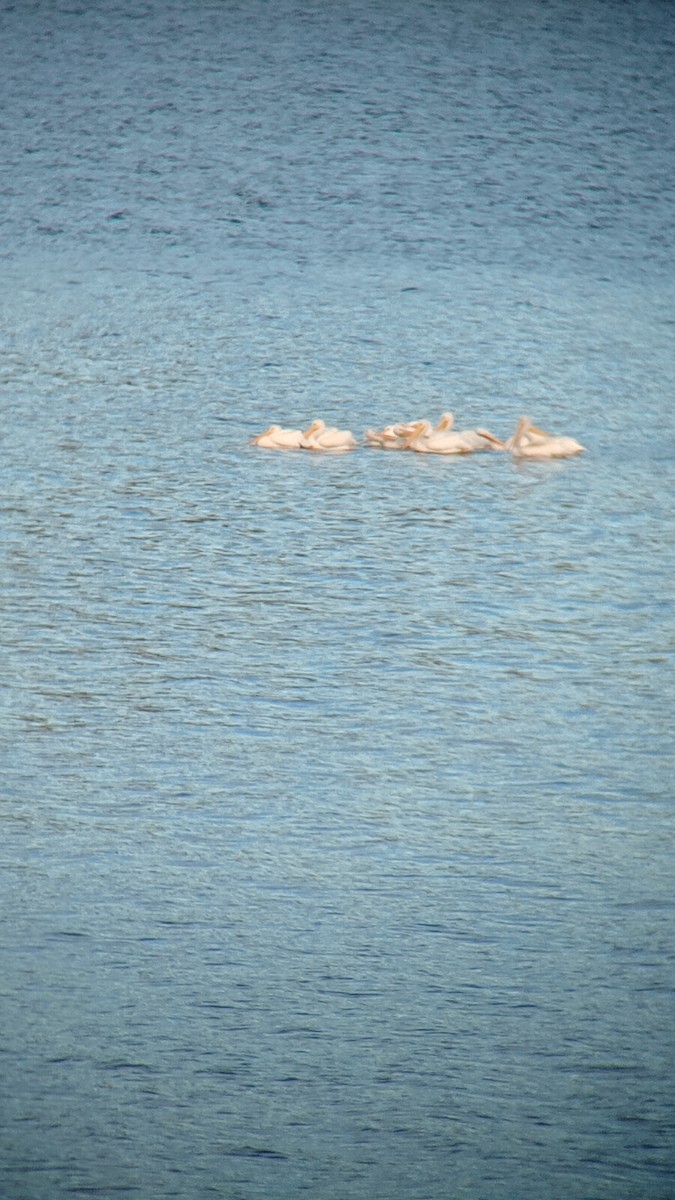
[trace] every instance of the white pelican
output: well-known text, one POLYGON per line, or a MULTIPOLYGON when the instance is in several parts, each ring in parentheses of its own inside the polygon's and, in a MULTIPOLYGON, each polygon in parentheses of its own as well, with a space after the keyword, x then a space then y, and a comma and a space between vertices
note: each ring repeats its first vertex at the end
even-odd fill
MULTIPOLYGON (((472 432, 489 445, 480 448, 511 451, 514 443, 515 433, 505 440, 497 437, 489 431, 483 428, 478 428, 474 431, 464 431, 462 436, 469 438, 472 432)), ((527 429, 523 431, 522 438, 523 444, 537 444, 547 441, 553 436, 531 424, 527 429)))
POLYGON ((365 431, 366 443, 370 446, 387 450, 402 450, 407 448, 407 438, 413 432, 416 422, 410 421, 408 422, 400 422, 386 426, 383 430, 377 430, 369 429, 365 431))
MULTIPOLYGON (((454 436, 462 439, 471 451, 490 450, 499 447, 499 439, 488 431, 483 429, 469 430, 454 431, 454 436)), ((452 413, 443 413, 434 432, 439 433, 445 431, 449 432, 453 429, 454 417, 452 413)))
POLYGON ((545 459, 569 457, 583 452, 585 448, 574 439, 570 437, 546 434, 542 431, 537 429, 527 417, 523 417, 519 420, 516 430, 506 444, 515 458, 545 459))
MULTIPOLYGON (((503 441, 484 428, 479 428, 472 430, 454 431, 453 436, 462 439, 467 448, 467 452, 471 452, 500 449, 504 449, 506 445, 503 441)), ((434 432, 450 431, 453 427, 454 418, 452 413, 443 413, 434 432)))
POLYGON ((251 444, 270 449, 295 449, 306 448, 306 441, 301 430, 284 429, 277 425, 271 425, 266 431, 250 439, 251 444))
MULTIPOLYGON (((382 449, 397 450, 407 449, 409 445, 409 438, 415 433, 418 426, 423 423, 425 429, 432 429, 430 422, 417 419, 393 424, 381 430, 368 429, 365 433, 365 438, 368 445, 382 449)), ((454 418, 452 413, 444 413, 435 427, 435 432, 450 431, 454 418)))
MULTIPOLYGON (((523 430, 521 434, 521 445, 533 445, 540 444, 547 441, 555 436, 537 427, 530 422, 523 430)), ((505 449, 511 451, 515 441, 517 430, 503 444, 505 449)))
POLYGON ((416 422, 411 433, 407 438, 407 447, 414 451, 425 453, 446 454, 467 454, 473 452, 473 447, 461 434, 453 433, 446 427, 442 430, 432 427, 427 420, 416 422))
POLYGON ((334 427, 327 427, 322 419, 315 419, 304 432, 305 448, 312 450, 342 452, 356 448, 357 442, 351 431, 341 430, 334 427))
POLYGON ((403 426, 388 426, 381 430, 366 429, 364 437, 367 445, 376 448, 387 450, 401 450, 406 448, 405 436, 398 430, 403 429, 403 426))

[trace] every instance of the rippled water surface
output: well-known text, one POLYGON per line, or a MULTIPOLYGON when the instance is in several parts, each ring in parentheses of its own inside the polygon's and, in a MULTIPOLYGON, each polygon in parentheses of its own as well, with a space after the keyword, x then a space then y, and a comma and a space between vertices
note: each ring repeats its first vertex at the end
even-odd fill
POLYGON ((673 498, 674 292, 672 276, 675 10, 666 2, 441 0, 162 3, 106 0, 91 6, 22 0, 0 8, 0 217, 2 734, 0 1191, 7 1200, 46 1200, 71 1195, 357 1200, 670 1200, 673 1194, 673 498), (521 414, 582 441, 588 453, 570 462, 519 465, 501 453, 454 459, 366 450, 340 456, 259 451, 248 438, 274 420, 296 427, 319 415, 362 436, 365 427, 450 409, 461 428, 485 425, 506 437, 521 414))

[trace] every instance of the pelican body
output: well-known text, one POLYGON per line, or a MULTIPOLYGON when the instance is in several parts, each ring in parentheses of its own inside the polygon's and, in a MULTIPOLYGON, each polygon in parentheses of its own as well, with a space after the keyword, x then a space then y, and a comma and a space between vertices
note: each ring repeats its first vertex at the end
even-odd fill
POLYGON ((547 434, 533 426, 529 418, 523 416, 519 421, 515 432, 507 442, 507 446, 515 458, 540 459, 549 459, 570 457, 582 453, 585 449, 580 443, 571 437, 547 434))
POLYGON ((256 445, 262 448, 281 450, 307 448, 305 439, 301 430, 284 429, 278 425, 271 425, 267 430, 251 439, 251 444, 256 445))
POLYGON ((338 429, 334 427, 327 427, 323 420, 319 419, 313 421, 303 434, 306 449, 321 451, 344 452, 356 448, 357 442, 351 431, 338 429))
POLYGON ((472 448, 461 434, 452 433, 448 424, 441 429, 432 427, 429 421, 424 420, 415 423, 412 432, 407 438, 407 448, 416 452, 448 455, 453 454, 464 454, 472 452, 472 448))
POLYGON ((407 449, 407 438, 413 431, 415 422, 400 422, 385 427, 381 430, 368 429, 365 433, 366 442, 369 446, 387 450, 402 450, 407 449))

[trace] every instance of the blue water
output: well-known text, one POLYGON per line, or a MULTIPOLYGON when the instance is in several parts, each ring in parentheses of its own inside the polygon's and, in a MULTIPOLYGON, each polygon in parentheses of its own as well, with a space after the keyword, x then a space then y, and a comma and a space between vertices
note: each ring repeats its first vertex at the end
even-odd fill
POLYGON ((16 2, 0 9, 1 687, 0 1195, 6 1200, 80 1196, 244 1200, 671 1200, 674 1193, 674 520, 673 516, 675 11, 668 2, 458 0, 276 0, 16 2), (248 439, 272 422, 304 426, 316 415, 352 431, 452 409, 460 429, 482 424, 507 437, 522 413, 588 447, 578 460, 520 465, 497 453, 458 460, 360 449, 346 456, 260 452, 248 439))

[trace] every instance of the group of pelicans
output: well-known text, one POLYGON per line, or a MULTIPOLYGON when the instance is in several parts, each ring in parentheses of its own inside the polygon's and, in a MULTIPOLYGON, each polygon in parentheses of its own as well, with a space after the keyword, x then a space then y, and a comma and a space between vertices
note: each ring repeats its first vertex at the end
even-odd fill
MULTIPOLYGON (((584 447, 573 438, 548 433, 534 425, 528 417, 522 417, 512 435, 504 441, 483 428, 458 432, 453 430, 454 420, 453 413, 443 413, 436 426, 426 419, 396 423, 379 430, 368 429, 365 433, 365 444, 373 448, 447 455, 471 454, 480 451, 505 451, 520 459, 552 459, 569 457, 583 452, 584 447)), ((251 443, 262 448, 281 450, 298 449, 339 453, 355 449, 359 444, 351 431, 328 427, 322 419, 313 420, 307 429, 286 429, 272 424, 267 430, 251 439, 251 443)))

